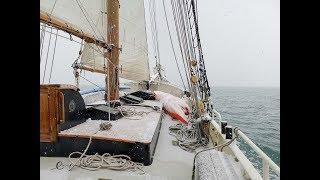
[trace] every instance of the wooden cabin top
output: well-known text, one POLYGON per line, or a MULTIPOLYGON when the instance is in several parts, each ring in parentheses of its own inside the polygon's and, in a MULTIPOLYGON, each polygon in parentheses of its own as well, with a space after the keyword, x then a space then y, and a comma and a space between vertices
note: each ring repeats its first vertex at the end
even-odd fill
POLYGON ((133 106, 122 106, 125 108, 129 108, 137 112, 144 112, 143 115, 125 116, 115 121, 109 121, 112 125, 111 129, 105 131, 101 131, 97 132, 100 128, 100 124, 106 120, 88 120, 85 122, 66 130, 62 131, 57 135, 60 137, 71 137, 90 138, 91 135, 93 135, 93 139, 109 140, 116 141, 134 143, 138 142, 147 144, 151 143, 153 137, 156 131, 156 129, 161 120, 162 112, 162 103, 158 101, 145 100, 142 104, 146 105, 157 106, 160 108, 160 111, 156 111, 149 107, 133 106))

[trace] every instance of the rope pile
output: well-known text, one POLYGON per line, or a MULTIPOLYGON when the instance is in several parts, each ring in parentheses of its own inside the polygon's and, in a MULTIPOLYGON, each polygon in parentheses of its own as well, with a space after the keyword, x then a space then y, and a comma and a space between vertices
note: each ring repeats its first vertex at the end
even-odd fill
POLYGON ((231 140, 226 142, 226 143, 215 146, 205 149, 202 150, 196 153, 195 158, 199 153, 213 149, 219 149, 217 150, 222 151, 224 147, 229 146, 234 140, 238 138, 239 134, 238 133, 239 128, 237 127, 234 128, 234 133, 235 135, 231 140))
POLYGON ((72 155, 79 155, 83 154, 79 152, 74 152, 69 155, 69 160, 71 164, 74 164, 79 167, 88 170, 93 171, 97 170, 101 168, 113 170, 123 171, 127 170, 136 171, 140 171, 139 175, 140 174, 144 174, 145 173, 142 168, 143 168, 143 164, 141 163, 137 163, 132 161, 130 157, 126 155, 113 155, 113 156, 108 153, 106 153, 102 155, 97 154, 97 153, 93 155, 85 155, 79 160, 81 161, 73 162, 71 159, 72 155))
MULTIPOLYGON (((133 162, 129 156, 125 155, 111 155, 108 153, 104 153, 102 156, 97 153, 93 155, 87 155, 86 153, 90 146, 92 142, 92 138, 94 134, 98 133, 99 131, 108 130, 113 126, 110 122, 104 122, 99 125, 100 129, 90 136, 90 138, 86 148, 83 152, 72 152, 68 157, 69 164, 68 165, 68 170, 70 171, 76 166, 86 170, 95 171, 101 169, 101 168, 106 169, 122 171, 129 170, 134 172, 139 171, 139 174, 144 174, 145 172, 143 169, 143 164, 141 163, 133 162), (74 155, 80 155, 80 157, 75 161, 72 160, 72 159, 74 155)), ((56 165, 55 169, 62 170, 66 166, 63 162, 59 161, 56 165)))
POLYGON ((160 108, 156 106, 152 106, 136 104, 134 104, 130 105, 122 106, 122 105, 117 107, 117 108, 120 112, 123 115, 121 116, 125 116, 129 119, 134 120, 138 120, 142 118, 132 118, 130 117, 138 116, 142 116, 147 115, 153 111, 158 111, 162 110, 160 108), (134 108, 136 107, 129 107, 131 106, 135 106, 148 107, 153 109, 150 111, 138 111, 134 108))
POLYGON ((157 19, 156 12, 156 7, 155 0, 149 0, 149 6, 150 20, 152 40, 152 45, 155 57, 156 63, 156 65, 161 64, 160 61, 160 55, 159 48, 158 37, 157 22, 156 24, 157 19))
POLYGON ((196 150, 199 147, 203 147, 207 146, 208 142, 208 139, 202 136, 200 130, 199 125, 198 123, 194 123, 191 128, 189 128, 186 126, 181 124, 177 124, 169 127, 169 134, 176 137, 177 141, 173 141, 173 145, 177 145, 181 148, 186 151, 192 152, 196 150))

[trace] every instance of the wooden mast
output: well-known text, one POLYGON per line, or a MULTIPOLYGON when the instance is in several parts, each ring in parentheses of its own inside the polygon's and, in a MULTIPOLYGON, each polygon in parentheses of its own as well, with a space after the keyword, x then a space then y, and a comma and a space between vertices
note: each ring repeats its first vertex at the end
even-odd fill
POLYGON ((106 79, 106 87, 107 91, 105 95, 105 99, 110 101, 119 99, 119 78, 118 74, 119 56, 119 10, 120 6, 119 4, 119 0, 107 0, 107 33, 107 39, 106 37, 109 47, 106 56, 110 61, 107 61, 108 73, 106 79), (110 94, 110 97, 108 98, 108 94, 110 94))

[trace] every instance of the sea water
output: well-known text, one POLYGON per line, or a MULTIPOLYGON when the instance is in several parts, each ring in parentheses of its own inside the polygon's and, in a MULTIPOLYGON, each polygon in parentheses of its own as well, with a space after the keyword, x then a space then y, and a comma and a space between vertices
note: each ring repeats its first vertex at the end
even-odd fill
MULTIPOLYGON (((238 127, 263 151, 280 167, 280 87, 213 87, 212 89, 214 107, 221 115, 223 120, 227 121, 229 126, 238 127)), ((262 172, 262 163, 261 159, 245 142, 240 139, 238 142, 239 147, 253 164, 257 168, 262 172)), ((275 179, 275 174, 271 170, 270 176, 275 179)))

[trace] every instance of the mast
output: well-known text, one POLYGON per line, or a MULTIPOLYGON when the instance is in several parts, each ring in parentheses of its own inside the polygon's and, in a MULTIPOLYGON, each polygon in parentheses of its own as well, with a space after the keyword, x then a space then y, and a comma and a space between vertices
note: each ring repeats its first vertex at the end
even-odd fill
POLYGON ((106 2, 107 8, 107 39, 108 45, 106 57, 108 59, 107 61, 107 65, 108 71, 107 76, 105 80, 106 84, 106 88, 107 90, 105 96, 105 100, 117 100, 119 97, 119 78, 118 74, 119 56, 119 11, 120 5, 118 0, 107 0, 107 4, 106 2), (110 97, 107 97, 109 93, 110 97))

